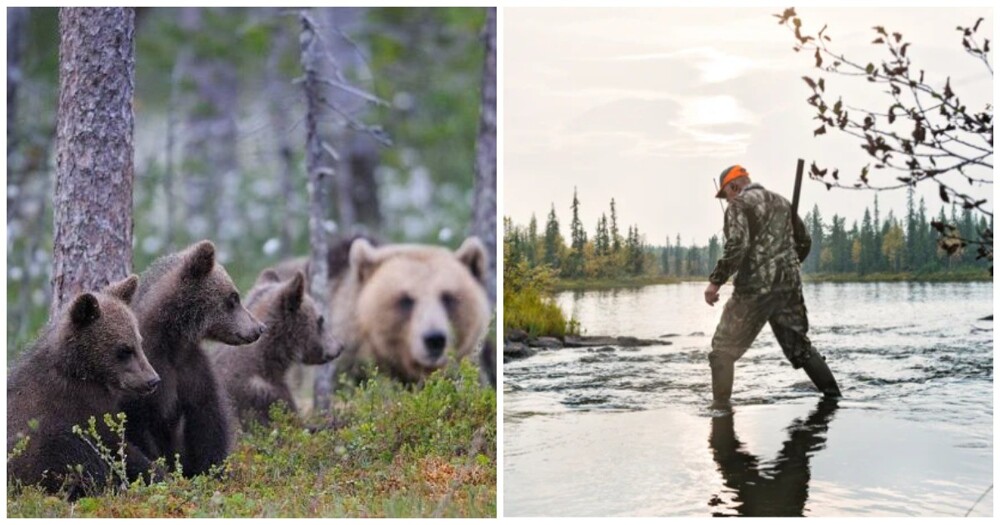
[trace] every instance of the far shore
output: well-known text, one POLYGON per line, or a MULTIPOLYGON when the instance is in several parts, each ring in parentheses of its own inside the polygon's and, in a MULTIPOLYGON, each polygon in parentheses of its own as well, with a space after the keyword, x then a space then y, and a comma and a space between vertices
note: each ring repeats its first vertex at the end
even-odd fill
MULTIPOLYGON (((867 283, 890 282, 924 282, 933 283, 956 282, 992 282, 993 278, 986 270, 966 271, 955 272, 913 273, 913 272, 857 274, 803 274, 803 281, 807 283, 867 283)), ((557 292, 568 291, 600 290, 638 288, 654 285, 677 284, 684 282, 707 282, 707 277, 697 276, 684 277, 662 276, 643 276, 638 277, 599 279, 557 279, 553 285, 553 290, 557 292)))

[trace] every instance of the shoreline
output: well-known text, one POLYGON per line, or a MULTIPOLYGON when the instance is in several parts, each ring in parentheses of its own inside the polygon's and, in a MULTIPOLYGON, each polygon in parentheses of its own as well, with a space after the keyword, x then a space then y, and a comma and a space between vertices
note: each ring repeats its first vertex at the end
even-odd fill
MULTIPOLYGON (((941 283, 976 282, 993 282, 992 276, 985 271, 979 272, 947 272, 923 274, 916 274, 911 272, 891 273, 874 273, 865 275, 849 274, 806 274, 802 276, 803 283, 877 283, 888 282, 941 283)), ((640 278, 583 280, 557 280, 552 287, 553 292, 603 290, 638 288, 655 285, 678 284, 689 282, 707 282, 707 277, 682 277, 657 276, 640 278)))

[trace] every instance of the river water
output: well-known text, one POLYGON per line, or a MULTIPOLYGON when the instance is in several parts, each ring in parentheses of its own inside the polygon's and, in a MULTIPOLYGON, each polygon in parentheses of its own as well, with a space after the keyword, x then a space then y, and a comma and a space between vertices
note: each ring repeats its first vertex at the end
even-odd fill
MULTIPOLYGON (((712 401, 707 352, 723 303, 708 307, 701 298, 705 283, 685 283, 624 290, 561 293, 556 298, 562 308, 576 318, 590 335, 626 335, 664 340, 665 345, 637 348, 592 348, 549 350, 504 365, 504 514, 508 516, 652 515, 657 516, 761 515, 862 516, 895 515, 946 516, 993 515, 993 492, 976 502, 993 483, 993 322, 977 320, 992 313, 992 283, 891 283, 805 284, 804 293, 809 312, 811 340, 829 362, 845 396, 839 403, 822 403, 804 372, 790 368, 767 326, 737 366, 732 415, 721 417, 704 408, 712 401)), ((732 287, 723 288, 723 302, 732 287)))

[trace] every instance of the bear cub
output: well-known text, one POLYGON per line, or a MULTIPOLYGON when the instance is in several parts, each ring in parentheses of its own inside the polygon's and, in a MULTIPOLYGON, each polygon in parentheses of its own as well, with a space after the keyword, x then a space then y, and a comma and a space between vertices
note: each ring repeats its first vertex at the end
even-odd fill
POLYGON ((267 329, 240 303, 240 295, 224 267, 216 262, 214 245, 208 241, 202 241, 182 251, 158 259, 142 274, 133 305, 143 339, 143 350, 162 380, 160 388, 149 397, 127 397, 122 406, 128 418, 127 437, 151 458, 165 457, 170 463, 179 454, 184 476, 206 473, 213 465, 220 465, 232 447, 231 414, 208 357, 200 345, 203 338, 234 345, 244 345, 256 341, 267 329))
POLYGON ((111 284, 100 292, 80 294, 65 308, 51 319, 39 338, 11 371, 7 388, 7 449, 9 458, 13 449, 26 438, 26 447, 8 461, 8 478, 26 485, 39 484, 50 493, 66 489, 70 500, 99 491, 108 482, 130 481, 150 473, 150 460, 129 442, 125 444, 126 472, 129 480, 114 479, 109 465, 79 436, 72 434, 74 424, 87 429, 89 417, 94 417, 101 442, 112 450, 117 450, 121 440, 104 424, 104 414, 117 414, 119 400, 126 393, 138 396, 149 395, 162 381, 145 356, 137 321, 127 304, 136 290, 139 277, 132 275, 127 279, 111 284), (82 466, 78 472, 67 471, 67 466, 82 466))
POLYGON ((244 426, 253 420, 263 425, 270 424, 269 410, 272 404, 283 401, 292 412, 297 411, 291 390, 285 380, 285 373, 294 362, 314 365, 325 364, 339 355, 341 346, 330 334, 322 314, 306 292, 304 275, 299 271, 290 279, 282 281, 273 269, 263 271, 247 297, 247 308, 268 326, 268 331, 257 341, 245 347, 223 345, 213 353, 213 364, 236 412, 244 426))

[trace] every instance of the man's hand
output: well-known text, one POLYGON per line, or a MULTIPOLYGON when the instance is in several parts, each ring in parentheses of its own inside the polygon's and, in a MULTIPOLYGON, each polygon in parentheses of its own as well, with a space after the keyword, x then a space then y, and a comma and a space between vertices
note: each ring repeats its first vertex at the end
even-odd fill
POLYGON ((711 282, 706 288, 704 292, 704 297, 706 302, 709 306, 713 306, 719 299, 719 292, 720 286, 711 282))

